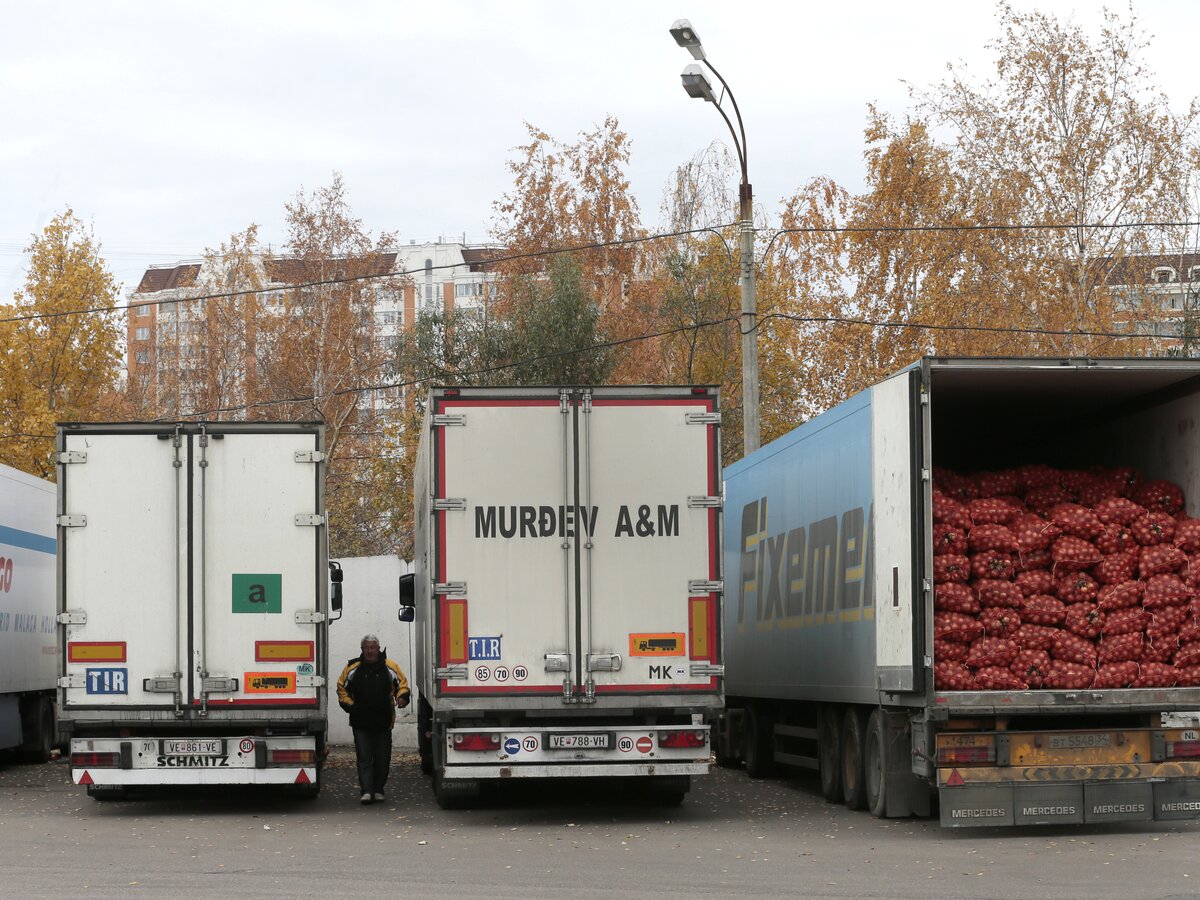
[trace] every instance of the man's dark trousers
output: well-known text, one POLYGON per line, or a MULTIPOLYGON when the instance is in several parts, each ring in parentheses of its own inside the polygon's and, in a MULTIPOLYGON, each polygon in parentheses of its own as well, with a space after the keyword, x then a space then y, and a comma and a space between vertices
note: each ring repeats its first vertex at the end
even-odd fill
POLYGON ((390 727, 383 729, 354 728, 353 732, 357 762, 358 779, 361 793, 383 793, 390 769, 392 741, 392 731, 390 727))

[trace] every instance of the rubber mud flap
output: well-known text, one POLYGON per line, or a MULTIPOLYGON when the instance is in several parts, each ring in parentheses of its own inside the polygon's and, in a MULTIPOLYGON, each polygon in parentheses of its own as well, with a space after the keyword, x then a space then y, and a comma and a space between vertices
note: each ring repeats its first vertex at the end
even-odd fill
POLYGON ((1200 819, 1200 779, 1179 779, 1181 780, 1155 783, 1153 787, 1154 807, 1154 818, 1158 820, 1200 819))
POLYGON ((1084 792, 1082 783, 1019 785, 1014 786, 1014 824, 1019 825, 1060 824, 1082 824, 1084 820, 1084 792))
POLYGON ((1150 782, 1114 783, 1085 784, 1085 822, 1091 823, 1102 822, 1144 821, 1153 819, 1153 786, 1150 782))
POLYGON ((943 827, 971 827, 1004 826, 1014 824, 1013 789, 1011 785, 973 785, 956 787, 944 787, 939 789, 940 820, 943 827))

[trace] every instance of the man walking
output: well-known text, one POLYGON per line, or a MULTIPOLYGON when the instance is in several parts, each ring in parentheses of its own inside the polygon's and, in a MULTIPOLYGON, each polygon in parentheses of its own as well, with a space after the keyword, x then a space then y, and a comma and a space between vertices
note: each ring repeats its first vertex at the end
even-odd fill
POLYGON ((382 653, 377 635, 369 634, 361 638, 361 656, 350 660, 338 679, 337 689, 339 704, 349 715, 354 737, 359 785, 363 804, 385 800, 384 787, 389 775, 393 728, 397 708, 406 708, 410 700, 410 693, 406 677, 397 664, 382 653))

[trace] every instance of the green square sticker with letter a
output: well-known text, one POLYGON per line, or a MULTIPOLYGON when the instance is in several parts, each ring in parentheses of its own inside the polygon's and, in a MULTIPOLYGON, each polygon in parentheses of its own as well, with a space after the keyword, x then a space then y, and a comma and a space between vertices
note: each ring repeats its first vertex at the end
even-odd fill
POLYGON ((282 574, 240 574, 234 573, 232 577, 232 612, 236 614, 241 613, 282 613, 282 574))

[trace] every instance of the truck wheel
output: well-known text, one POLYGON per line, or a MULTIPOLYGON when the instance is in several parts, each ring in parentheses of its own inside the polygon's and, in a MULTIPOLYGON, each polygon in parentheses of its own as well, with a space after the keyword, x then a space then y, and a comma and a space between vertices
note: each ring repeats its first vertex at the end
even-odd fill
POLYGON ((774 754, 773 727, 770 718, 759 706, 751 705, 746 708, 743 732, 743 757, 749 777, 757 779, 770 777, 775 771, 774 754))
POLYGON ((742 759, 737 751, 738 742, 735 738, 737 731, 734 718, 730 711, 726 711, 713 723, 712 740, 717 765, 724 768, 736 767, 742 759))
POLYGON ((846 711, 843 721, 841 736, 842 752, 842 776, 844 800, 848 808, 857 810, 865 808, 866 802, 865 781, 863 769, 864 725, 864 717, 858 708, 851 706, 846 711))
POLYGON ((432 708, 422 695, 418 701, 418 717, 417 728, 418 748, 421 772, 425 775, 430 775, 433 771, 432 709, 432 708))
POLYGON ((652 802, 660 806, 679 806, 684 800, 691 786, 691 776, 651 776, 651 792, 652 802))
POLYGON ((887 774, 885 740, 886 736, 886 727, 883 713, 879 708, 871 712, 866 728, 863 759, 864 781, 867 807, 876 818, 886 818, 887 785, 886 780, 887 774))
POLYGON ((433 772, 433 790, 437 804, 441 809, 448 810, 469 808, 478 797, 479 791, 478 785, 472 782, 454 779, 445 779, 441 772, 433 772))
POLYGON ((49 698, 44 697, 36 699, 29 710, 28 723, 30 729, 29 740, 25 743, 22 757, 26 762, 43 764, 50 760, 55 738, 55 721, 53 705, 49 698))
POLYGON ((843 802, 841 772, 840 708, 830 705, 825 705, 820 708, 818 728, 818 760, 822 795, 826 801, 833 803, 843 802))

